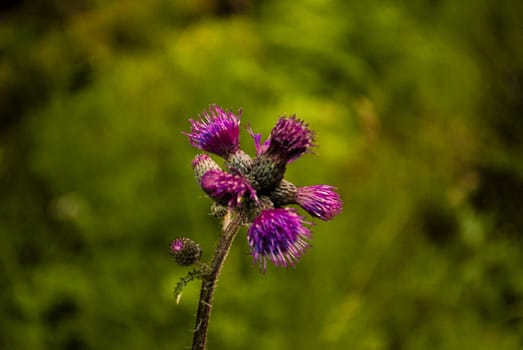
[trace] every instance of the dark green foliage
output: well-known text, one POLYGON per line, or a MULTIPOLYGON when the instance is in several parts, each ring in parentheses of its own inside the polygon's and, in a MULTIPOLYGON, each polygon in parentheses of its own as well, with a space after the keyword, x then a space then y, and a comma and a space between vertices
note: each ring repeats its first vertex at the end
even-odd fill
MULTIPOLYGON (((187 269, 174 264, 168 254, 169 241, 179 236, 191 237, 202 246, 204 260, 211 257, 220 226, 210 214, 210 203, 194 180, 191 165, 195 152, 181 132, 190 130, 188 121, 212 103, 236 110, 243 107, 242 121, 267 136, 279 115, 295 113, 317 131, 318 157, 308 154, 288 168, 287 178, 297 185, 311 185, 311 179, 337 186, 345 203, 344 212, 330 223, 315 222, 313 245, 295 270, 269 269, 264 276, 252 264, 244 232, 240 232, 219 282, 210 327, 209 349, 523 349, 523 98, 523 33, 521 26, 522 2, 513 0, 461 2, 457 1, 261 1, 79 1, 41 0, 37 1, 10 1, 0 6, 0 349, 183 349, 190 344, 198 294, 198 282, 187 285, 177 306, 172 291, 187 269)), ((242 129, 242 143, 250 152, 254 149, 247 133, 242 129)))

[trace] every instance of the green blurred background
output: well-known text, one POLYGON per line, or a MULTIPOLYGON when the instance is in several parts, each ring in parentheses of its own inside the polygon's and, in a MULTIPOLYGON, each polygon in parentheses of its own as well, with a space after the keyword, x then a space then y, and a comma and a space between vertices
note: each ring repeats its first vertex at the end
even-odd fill
MULTIPOLYGON (((345 202, 344 212, 331 222, 315 222, 313 246, 294 270, 269 268, 264 276, 253 266, 243 230, 237 238, 219 283, 210 327, 209 349, 392 349, 523 349, 523 52, 522 1, 508 0, 299 1, 201 0, 181 1, 13 0, 1 2, 0 17, 0 349, 187 349, 190 345, 200 283, 188 285, 178 306, 174 302, 173 287, 188 270, 174 265, 168 254, 169 241, 182 234, 201 243, 207 259, 211 256, 220 226, 209 214, 209 202, 193 179, 191 160, 197 152, 180 132, 189 130, 188 121, 212 103, 243 112, 242 123, 267 136, 279 115, 296 113, 317 131, 317 155, 306 155, 288 168, 287 179, 302 185, 325 183, 337 186, 345 202)), ((248 134, 242 130, 242 143, 251 154, 254 148, 248 134)))

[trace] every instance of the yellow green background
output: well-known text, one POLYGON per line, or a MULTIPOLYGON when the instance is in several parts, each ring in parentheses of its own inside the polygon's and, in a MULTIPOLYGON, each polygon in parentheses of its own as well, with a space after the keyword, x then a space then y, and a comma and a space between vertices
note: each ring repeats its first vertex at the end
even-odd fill
MULTIPOLYGON (((190 129, 189 121, 212 103, 243 112, 242 123, 267 136, 279 116, 296 113, 316 131, 319 148, 289 166, 286 178, 298 185, 329 184, 337 187, 344 201, 344 212, 329 223, 315 219, 313 245, 294 270, 269 267, 265 275, 252 265, 244 229, 238 236, 218 284, 210 327, 208 349, 312 350, 321 349, 405 350, 523 349, 523 56, 522 1, 508 0, 299 1, 205 0, 180 1, 10 0, 0 6, 0 348, 5 350, 74 349, 189 349, 200 284, 191 283, 176 306, 172 289, 187 270, 174 264, 168 254, 169 241, 182 235, 200 242, 206 259, 210 258, 221 226, 209 214, 209 201, 194 180, 190 164, 197 152, 181 133, 190 129)), ((252 154, 254 147, 246 130, 242 130, 242 146, 252 154)))

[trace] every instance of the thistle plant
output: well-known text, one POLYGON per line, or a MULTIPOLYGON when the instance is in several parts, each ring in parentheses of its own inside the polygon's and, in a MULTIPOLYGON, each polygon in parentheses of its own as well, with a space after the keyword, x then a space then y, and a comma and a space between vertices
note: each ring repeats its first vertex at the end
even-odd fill
POLYGON ((200 114, 197 120, 190 119, 191 130, 185 134, 193 146, 202 151, 221 157, 226 161, 224 170, 208 154, 198 154, 191 163, 197 183, 212 201, 211 213, 222 222, 222 229, 213 258, 209 264, 200 262, 201 252, 199 245, 189 238, 179 237, 170 244, 170 252, 175 262, 183 266, 195 265, 195 269, 182 278, 174 290, 178 303, 184 286, 194 279, 201 279, 202 283, 192 346, 193 350, 205 350, 208 325, 216 283, 231 246, 241 226, 247 226, 247 240, 254 263, 265 274, 268 262, 278 267, 294 267, 304 253, 310 246, 312 223, 306 220, 295 208, 284 206, 296 204, 312 216, 325 221, 330 220, 342 211, 342 202, 334 187, 327 185, 297 186, 284 179, 286 167, 316 146, 314 142, 315 134, 306 123, 295 116, 281 116, 265 141, 261 143, 261 135, 249 130, 256 148, 256 156, 252 158, 240 148, 240 123, 241 111, 235 113, 212 104, 208 109, 200 114))

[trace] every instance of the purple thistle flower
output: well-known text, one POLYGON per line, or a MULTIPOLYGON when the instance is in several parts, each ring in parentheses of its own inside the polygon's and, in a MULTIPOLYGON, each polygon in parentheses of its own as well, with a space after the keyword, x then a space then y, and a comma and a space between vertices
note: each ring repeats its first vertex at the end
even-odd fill
POLYGON ((343 203, 335 187, 327 185, 315 185, 311 186, 297 187, 297 190, 294 201, 298 204, 312 216, 314 216, 326 221, 332 219, 341 212, 343 203))
POLYGON ((267 141, 262 145, 258 145, 256 148, 263 153, 267 153, 285 159, 285 163, 290 163, 298 158, 310 148, 314 145, 314 133, 303 120, 297 119, 295 115, 288 117, 280 117, 274 128, 273 128, 267 141))
POLYGON ((294 262, 297 262, 300 257, 309 246, 307 240, 311 238, 311 231, 306 227, 302 217, 296 213, 295 209, 289 208, 278 208, 272 209, 262 210, 259 216, 254 219, 248 231, 248 242, 255 263, 259 263, 261 269, 265 270, 268 259, 276 266, 288 267, 289 265, 294 266, 294 262))
POLYGON ((216 105, 211 105, 208 109, 200 114, 200 120, 189 119, 191 126, 191 133, 183 133, 188 136, 191 144, 196 148, 227 158, 239 150, 239 128, 241 111, 239 111, 237 116, 230 111, 225 110, 216 105))
POLYGON ((307 124, 294 116, 288 117, 280 117, 274 128, 272 130, 268 139, 262 145, 260 135, 250 132, 254 140, 257 152, 257 156, 254 160, 250 176, 254 181, 254 185, 258 191, 271 192, 280 183, 284 176, 287 164, 297 159, 311 147, 313 146, 314 134, 307 124))
POLYGON ((221 204, 227 204, 230 208, 240 206, 244 197, 248 194, 253 201, 257 202, 258 200, 255 189, 251 185, 248 180, 242 176, 225 172, 221 170, 210 170, 203 175, 201 179, 201 187, 209 196, 217 201, 221 204))
MULTIPOLYGON (((201 154, 195 157, 192 164, 195 176, 202 189, 214 200, 211 211, 216 217, 221 218, 231 209, 235 209, 245 217, 240 218, 242 224, 251 223, 248 232, 248 242, 254 263, 259 265, 262 270, 266 269, 267 261, 271 261, 274 265, 286 267, 294 265, 309 246, 311 235, 308 222, 293 208, 281 208, 288 204, 298 204, 312 216, 326 221, 331 219, 342 212, 343 203, 335 187, 324 185, 298 187, 283 178, 287 165, 300 157, 314 146, 314 133, 305 122, 295 116, 281 116, 265 141, 249 127, 248 131, 253 139, 256 149, 256 157, 253 159, 240 148, 239 135, 240 113, 236 115, 215 105, 211 105, 208 110, 201 113, 197 121, 190 119, 192 132, 186 133, 191 144, 199 149, 219 155, 225 159, 225 172, 209 155, 201 154)), ((172 254, 181 249, 181 243, 173 242, 171 249, 172 254)))

